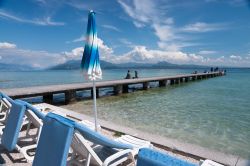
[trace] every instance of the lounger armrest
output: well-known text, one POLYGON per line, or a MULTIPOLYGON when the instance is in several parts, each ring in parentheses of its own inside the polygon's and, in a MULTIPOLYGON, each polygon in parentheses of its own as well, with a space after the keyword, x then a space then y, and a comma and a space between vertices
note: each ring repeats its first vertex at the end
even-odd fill
MULTIPOLYGON (((108 166, 110 162, 111 162, 120 157, 127 154, 129 156, 132 158, 133 158, 132 155, 132 150, 131 149, 127 149, 125 150, 119 151, 116 153, 110 156, 104 161, 103 166, 108 166)), ((117 162, 121 160, 122 159, 118 160, 117 162)), ((129 158, 128 156, 126 159, 129 158)), ((125 161, 124 159, 122 162, 125 161)), ((119 162, 117 165, 120 164, 119 162)))

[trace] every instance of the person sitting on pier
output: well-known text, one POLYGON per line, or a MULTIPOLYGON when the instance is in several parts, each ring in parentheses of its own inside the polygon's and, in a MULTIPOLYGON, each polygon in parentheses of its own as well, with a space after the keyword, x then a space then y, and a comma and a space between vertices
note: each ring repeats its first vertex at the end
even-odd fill
POLYGON ((126 79, 131 79, 131 76, 130 71, 129 69, 125 78, 126 79))
POLYGON ((197 74, 197 71, 192 72, 194 73, 190 73, 193 74, 197 74))
POLYGON ((133 79, 138 78, 138 73, 139 72, 135 71, 135 77, 134 75, 133 79))
POLYGON ((214 70, 212 66, 210 70, 212 72, 214 72, 214 70))

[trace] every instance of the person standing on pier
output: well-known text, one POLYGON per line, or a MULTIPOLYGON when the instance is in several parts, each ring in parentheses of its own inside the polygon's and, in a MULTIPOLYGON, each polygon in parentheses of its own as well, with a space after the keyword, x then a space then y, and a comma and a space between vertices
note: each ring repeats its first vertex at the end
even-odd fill
POLYGON ((212 73, 214 70, 212 66, 210 70, 212 73))

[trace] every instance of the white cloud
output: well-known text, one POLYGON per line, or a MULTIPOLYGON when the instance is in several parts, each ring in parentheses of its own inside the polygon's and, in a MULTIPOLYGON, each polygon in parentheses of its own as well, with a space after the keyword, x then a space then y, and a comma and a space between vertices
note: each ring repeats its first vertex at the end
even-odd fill
POLYGON ((39 3, 42 4, 46 4, 47 3, 46 0, 35 0, 39 3))
POLYGON ((63 22, 56 22, 51 20, 51 17, 46 17, 42 19, 28 19, 19 17, 8 13, 2 10, 0 10, 0 18, 16 21, 18 22, 31 24, 43 26, 62 26, 66 24, 63 22))
POLYGON ((69 52, 67 52, 67 51, 62 53, 64 56, 65 54, 65 56, 67 60, 70 59, 78 59, 83 55, 84 47, 78 47, 74 49, 69 52))
POLYGON ((155 35, 159 40, 158 43, 159 48, 166 50, 168 49, 175 50, 180 49, 180 48, 193 45, 186 42, 187 38, 180 34, 180 30, 173 25, 175 20, 171 17, 167 16, 167 10, 159 8, 159 7, 163 1, 159 1, 149 0, 143 1, 143 3, 139 0, 133 0, 129 2, 125 0, 124 1, 120 0, 118 0, 118 2, 121 6, 124 11, 128 16, 132 18, 132 21, 134 25, 138 28, 142 28, 146 26, 150 26, 152 28, 155 35))
POLYGON ((162 41, 169 41, 174 39, 175 37, 174 31, 171 26, 167 25, 153 24, 153 28, 155 29, 155 35, 162 41))
POLYGON ((235 60, 242 60, 242 57, 240 56, 232 55, 231 54, 230 59, 235 60))
POLYGON ((16 48, 16 45, 11 43, 5 42, 0 42, 0 49, 11 49, 16 48))
POLYGON ((90 8, 89 3, 87 6, 87 3, 82 2, 84 1, 72 1, 66 0, 65 3, 70 6, 79 10, 88 10, 86 11, 90 10, 90 8))
POLYGON ((106 54, 109 55, 104 57, 100 56, 104 60, 106 60, 115 63, 135 62, 140 63, 156 63, 160 61, 165 61, 173 63, 188 63, 195 60, 196 61, 198 61, 200 59, 205 59, 200 56, 196 56, 195 54, 187 54, 180 51, 170 51, 152 50, 148 49, 144 46, 135 46, 132 50, 124 54, 117 56, 116 56, 112 54, 106 54))
POLYGON ((188 32, 203 32, 216 31, 220 30, 225 29, 225 26, 222 24, 217 24, 213 23, 211 24, 203 22, 195 22, 197 23, 187 25, 182 28, 181 27, 181 31, 188 32))
POLYGON ((65 62, 68 59, 60 53, 53 53, 45 51, 38 51, 34 50, 22 49, 17 48, 16 44, 12 43, 3 42, 1 43, 0 44, 0 61, 1 63, 14 64, 18 64, 31 66, 36 67, 43 68, 65 62))
MULTIPOLYGON (((109 60, 108 61, 109 56, 113 54, 113 49, 104 44, 104 41, 103 40, 98 38, 98 47, 100 56, 104 59, 107 59, 108 62, 109 60)), ((69 52, 66 51, 62 53, 64 56, 66 60, 76 59, 80 59, 82 57, 84 49, 84 47, 78 47, 74 49, 69 52)))
POLYGON ((124 2, 126 1, 118 0, 118 2, 124 10, 130 17, 134 19, 135 26, 139 27, 143 27, 145 22, 146 23, 147 23, 152 20, 155 15, 155 8, 154 10, 155 4, 150 0, 144 0, 143 3, 139 0, 133 0, 133 6, 128 5, 128 4, 124 2))
MULTIPOLYGON (((116 55, 112 52, 114 51, 109 51, 104 54, 100 52, 100 58, 103 60, 114 63, 124 63, 128 62, 147 63, 156 63, 160 61, 166 61, 171 63, 180 64, 195 64, 199 65, 218 66, 235 66, 239 67, 246 66, 250 66, 250 58, 248 57, 243 58, 242 56, 237 56, 233 55, 229 56, 222 56, 217 58, 209 57, 204 56, 198 53, 199 54, 190 53, 186 53, 174 49, 170 50, 155 50, 149 49, 144 46, 134 46, 131 51, 128 52, 120 55, 116 55)), ((212 51, 210 52, 203 52, 206 53, 212 53, 212 51)), ((112 49, 107 46, 108 48, 112 50, 112 49)))
POLYGON ((14 48, 12 49, 1 49, 0 54, 0 55, 2 58, 0 61, 4 63, 15 64, 27 65, 35 67, 44 68, 53 65, 65 62, 66 60, 66 58, 59 53, 52 53, 45 51, 39 51, 29 50, 14 48))
POLYGON ((66 41, 66 43, 70 43, 83 42, 86 40, 86 37, 83 35, 78 38, 74 39, 71 41, 66 41))
POLYGON ((145 24, 135 21, 133 21, 133 23, 137 28, 141 28, 145 27, 145 24))
POLYGON ((217 51, 209 50, 203 50, 198 52, 200 53, 198 54, 204 55, 208 55, 217 53, 217 51))
MULTIPOLYGON (((219 66, 223 65, 228 66, 250 66, 250 60, 249 56, 245 56, 233 55, 226 57, 227 56, 222 56, 218 58, 206 57, 200 54, 186 53, 173 48, 168 50, 150 49, 144 46, 135 46, 129 51, 125 53, 120 55, 116 55, 111 47, 106 45, 102 39, 98 39, 98 43, 99 49, 100 59, 103 60, 114 63, 136 62, 139 63, 156 63, 160 61, 166 61, 171 63, 180 64, 191 64, 219 66)), ((0 48, 0 62, 5 63, 28 65, 35 67, 44 68, 66 62, 66 61, 74 59, 74 60, 81 59, 85 47, 78 47, 71 50, 59 53, 53 53, 45 51, 28 50, 16 48, 14 43, 15 47, 8 49, 4 48, 0 48)))
POLYGON ((123 38, 119 39, 120 42, 130 47, 133 46, 133 43, 127 39, 126 38, 123 38))
POLYGON ((119 32, 121 32, 120 29, 119 29, 116 27, 112 25, 108 25, 106 24, 101 26, 107 29, 113 30, 119 32))

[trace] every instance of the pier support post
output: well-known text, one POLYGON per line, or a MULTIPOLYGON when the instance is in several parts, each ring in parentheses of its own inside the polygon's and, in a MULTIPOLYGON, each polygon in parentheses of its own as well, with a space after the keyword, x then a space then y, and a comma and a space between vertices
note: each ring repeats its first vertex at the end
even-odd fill
POLYGON ((188 82, 189 81, 189 77, 185 77, 185 82, 188 82))
POLYGON ((180 79, 179 78, 175 80, 175 84, 180 84, 180 79))
POLYGON ((159 81, 159 87, 165 87, 167 84, 167 80, 163 80, 159 81))
POLYGON ((207 79, 207 75, 202 75, 202 79, 207 79))
POLYGON ((114 89, 114 94, 117 95, 121 94, 123 92, 123 88, 122 85, 116 85, 112 88, 114 89))
MULTIPOLYGON (((96 98, 99 98, 99 88, 96 88, 96 98)), ((93 89, 91 89, 91 96, 93 99, 93 89)))
POLYGON ((144 82, 143 85, 143 90, 148 90, 150 88, 149 83, 150 82, 144 82))
POLYGON ((66 91, 65 94, 65 104, 67 104, 76 100, 76 91, 72 90, 68 90, 70 91, 66 91))
POLYGON ((54 103, 53 102, 53 94, 45 94, 47 95, 43 95, 43 102, 50 104, 54 103))
POLYGON ((184 78, 182 76, 180 79, 180 83, 182 83, 184 78))
POLYGON ((197 76, 197 79, 200 80, 202 79, 202 76, 198 75, 200 76, 197 76))
POLYGON ((173 80, 174 79, 170 80, 170 85, 172 85, 176 82, 173 80))
POLYGON ((124 93, 128 93, 128 89, 129 89, 127 84, 124 84, 122 87, 122 92, 124 93))
POLYGON ((192 76, 192 81, 193 81, 197 80, 197 76, 192 76))

